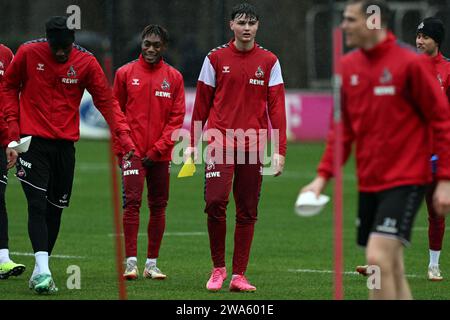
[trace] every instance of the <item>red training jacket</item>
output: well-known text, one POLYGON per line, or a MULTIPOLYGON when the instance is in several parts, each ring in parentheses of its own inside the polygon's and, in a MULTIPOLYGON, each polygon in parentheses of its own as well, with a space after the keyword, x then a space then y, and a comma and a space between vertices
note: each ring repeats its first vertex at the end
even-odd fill
MULTIPOLYGON (((359 190, 363 192, 376 192, 402 185, 425 184, 432 181, 429 159, 432 151, 429 127, 432 128, 436 152, 440 160, 436 175, 436 179, 450 179, 450 111, 446 100, 439 87, 429 56, 417 54, 411 47, 397 42, 393 34, 389 33, 387 39, 370 50, 355 50, 342 57, 342 110, 343 132, 344 163, 349 155, 354 141, 356 145, 356 156, 359 190)), ((318 168, 319 175, 330 179, 333 171, 332 162, 333 158, 334 132, 332 127, 329 135, 325 152, 318 168)))
MULTIPOLYGON (((2 44, 0 44, 0 93, 1 91, 1 87, 4 75, 14 55, 10 49, 2 44)), ((8 127, 6 121, 4 120, 3 109, 3 103, 2 99, 3 93, 0 96, 0 145, 4 147, 8 145, 9 142, 8 137, 8 127)))
POLYGON ((79 106, 85 88, 91 93, 95 105, 110 126, 113 135, 119 136, 123 147, 128 150, 135 149, 134 145, 129 136, 130 130, 118 105, 112 98, 112 91, 104 74, 99 64, 93 55, 75 43, 66 63, 59 63, 54 59, 46 39, 41 39, 28 42, 20 46, 13 60, 6 73, 3 86, 5 119, 8 123, 9 129, 9 141, 18 140, 20 135, 28 135, 41 137, 47 139, 57 139, 75 141, 79 140, 79 106))
MULTIPOLYGON (((268 130, 268 118, 270 118, 272 129, 279 129, 279 153, 284 156, 286 152, 286 128, 285 93, 280 64, 276 56, 272 53, 256 44, 250 51, 242 52, 235 47, 233 40, 228 43, 211 51, 205 59, 199 76, 193 114, 191 124, 191 144, 195 145, 200 133, 195 131, 195 122, 200 121, 202 129, 208 119, 208 129, 218 129, 225 138, 227 129, 257 130, 268 130)), ((249 151, 249 141, 246 141, 245 149, 249 151)), ((225 145, 230 141, 224 141, 225 145)))
MULTIPOLYGON (((174 143, 171 136, 174 131, 182 126, 185 114, 185 103, 184 82, 181 73, 161 60, 154 65, 147 64, 141 54, 139 59, 125 65, 117 70, 114 83, 113 93, 121 108, 131 129, 131 135, 136 144, 136 155, 142 157, 146 156, 153 161, 170 161, 174 143)), ((116 154, 120 156, 124 152, 116 142, 114 148, 116 154)))
POLYGON ((444 57, 440 51, 437 56, 431 58, 436 69, 437 77, 443 91, 447 96, 450 103, 450 61, 449 59, 444 57))

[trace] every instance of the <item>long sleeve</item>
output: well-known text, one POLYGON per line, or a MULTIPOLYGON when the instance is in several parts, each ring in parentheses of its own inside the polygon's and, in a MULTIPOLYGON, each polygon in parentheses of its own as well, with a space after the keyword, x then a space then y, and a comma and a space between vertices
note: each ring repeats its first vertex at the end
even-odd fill
POLYGON ((439 163, 436 174, 437 180, 446 179, 450 180, 450 111, 448 107, 448 102, 433 74, 433 69, 431 63, 427 57, 421 57, 419 60, 409 64, 408 73, 408 85, 412 103, 425 118, 430 125, 432 130, 433 144, 434 150, 439 158, 439 163))
POLYGON ((196 145, 201 135, 204 126, 208 118, 210 110, 213 104, 216 82, 215 78, 216 74, 214 69, 208 57, 206 57, 203 64, 197 84, 196 95, 192 117, 191 124, 191 145, 194 146, 196 145), (202 124, 199 127, 198 123, 202 124))
POLYGON ((287 142, 286 131, 286 117, 285 96, 285 92, 281 69, 279 61, 277 60, 271 71, 269 83, 268 98, 268 113, 271 124, 273 129, 278 130, 279 134, 278 137, 280 141, 276 141, 275 150, 279 150, 280 154, 284 156, 286 155, 286 146, 287 142))
POLYGON ((102 70, 96 59, 93 59, 89 68, 90 72, 88 76, 87 90, 92 94, 94 104, 103 116, 110 127, 112 132, 119 140, 123 150, 127 152, 131 150, 135 150, 135 146, 130 136, 130 130, 125 117, 121 110, 118 102, 113 98, 112 91, 102 70))
MULTIPOLYGON (((115 77, 113 87, 113 97, 115 101, 119 104, 120 109, 126 118, 125 109, 126 111, 127 95, 125 74, 119 70, 115 73, 115 77)), ((114 135, 113 140, 113 150, 115 154, 121 157, 126 151, 122 150, 121 144, 118 138, 114 135)))
POLYGON ((22 47, 20 47, 16 55, 7 69, 3 81, 2 90, 3 102, 2 100, 3 108, 4 118, 8 125, 8 137, 9 141, 16 141, 20 139, 19 116, 19 93, 26 79, 25 71, 26 69, 26 54, 22 47))
POLYGON ((12 52, 9 48, 0 45, 0 49, 3 51, 2 56, 2 60, 3 64, 0 71, 0 118, 0 144, 3 146, 7 145, 10 142, 8 134, 8 126, 4 118, 3 92, 2 85, 3 87, 3 80, 4 72, 6 71, 14 56, 12 52))
MULTIPOLYGON (((331 178, 333 175, 333 159, 336 134, 335 129, 333 118, 333 114, 332 112, 330 122, 330 129, 328 134, 326 148, 318 167, 318 174, 323 177, 327 179, 331 178)), ((348 114, 345 107, 346 99, 344 90, 341 90, 342 130, 342 138, 343 150, 342 165, 346 163, 351 153, 353 141, 354 141, 355 137, 348 114)))
POLYGON ((181 128, 183 124, 185 113, 185 101, 184 82, 182 77, 180 75, 180 78, 177 82, 177 87, 174 93, 174 102, 170 112, 168 121, 164 128, 161 136, 147 154, 148 157, 153 160, 157 158, 158 154, 164 154, 170 150, 174 144, 172 137, 174 131, 181 128))

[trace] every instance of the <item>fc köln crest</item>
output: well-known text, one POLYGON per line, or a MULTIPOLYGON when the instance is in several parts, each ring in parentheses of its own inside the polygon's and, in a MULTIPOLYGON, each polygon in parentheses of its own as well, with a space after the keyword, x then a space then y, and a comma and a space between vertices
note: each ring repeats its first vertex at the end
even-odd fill
POLYGON ((258 66, 258 68, 255 74, 256 77, 258 78, 262 78, 264 77, 264 73, 260 66, 258 66))
POLYGON ((74 65, 71 65, 67 73, 67 76, 70 77, 76 77, 77 74, 73 66, 74 65))
POLYGON ((392 78, 393 78, 391 73, 390 72, 388 68, 384 68, 383 73, 380 78, 380 83, 382 84, 386 84, 392 82, 392 78))
POLYGON ((170 85, 166 79, 165 78, 161 86, 161 89, 166 91, 170 89, 170 85))

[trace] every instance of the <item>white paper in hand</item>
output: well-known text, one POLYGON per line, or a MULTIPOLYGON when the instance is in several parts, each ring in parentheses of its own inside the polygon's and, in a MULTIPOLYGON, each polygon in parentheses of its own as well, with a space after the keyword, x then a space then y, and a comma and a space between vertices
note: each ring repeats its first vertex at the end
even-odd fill
POLYGON ((324 195, 320 195, 318 199, 313 191, 307 191, 309 192, 304 192, 299 195, 296 201, 295 206, 295 211, 299 216, 306 217, 317 215, 329 201, 331 197, 324 195))
POLYGON ((18 141, 13 141, 8 144, 8 147, 12 149, 13 149, 19 153, 22 153, 27 152, 31 142, 32 136, 27 136, 22 138, 21 138, 19 143, 16 142, 18 141))

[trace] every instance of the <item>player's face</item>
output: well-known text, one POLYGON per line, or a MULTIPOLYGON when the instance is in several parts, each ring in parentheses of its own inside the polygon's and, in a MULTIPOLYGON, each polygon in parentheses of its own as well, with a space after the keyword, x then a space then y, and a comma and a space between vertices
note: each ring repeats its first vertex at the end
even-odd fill
POLYGON ((351 48, 359 48, 364 47, 365 43, 370 39, 373 32, 368 29, 366 21, 366 16, 363 12, 361 4, 353 4, 346 6, 343 16, 343 20, 341 26, 344 32, 346 45, 351 48))
POLYGON ((255 18, 247 18, 246 15, 236 16, 236 18, 230 21, 230 27, 234 34, 236 40, 242 43, 248 43, 254 41, 258 29, 259 23, 255 18))
POLYGON ((141 46, 142 51, 142 55, 145 61, 150 64, 154 64, 160 61, 162 55, 166 48, 165 44, 161 40, 160 36, 154 34, 150 34, 145 37, 142 41, 141 46))
POLYGON ((51 44, 49 43, 50 48, 53 56, 58 63, 64 63, 68 61, 70 53, 71 53, 72 49, 72 44, 64 46, 51 44))
POLYGON ((418 50, 422 53, 424 53, 431 56, 435 56, 437 54, 438 50, 438 45, 431 37, 427 36, 422 33, 418 33, 416 37, 416 46, 418 50))

